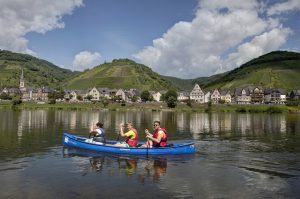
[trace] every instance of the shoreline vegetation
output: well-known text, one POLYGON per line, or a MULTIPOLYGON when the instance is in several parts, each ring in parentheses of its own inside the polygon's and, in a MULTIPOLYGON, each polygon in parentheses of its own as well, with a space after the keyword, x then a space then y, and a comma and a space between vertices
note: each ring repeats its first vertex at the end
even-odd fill
POLYGON ((146 110, 155 111, 164 111, 187 112, 227 112, 250 113, 300 113, 300 106, 272 105, 254 105, 225 104, 210 105, 208 104, 199 104, 193 103, 189 106, 185 104, 178 103, 175 108, 168 108, 166 103, 127 103, 111 103, 105 106, 101 102, 91 103, 76 103, 60 102, 53 104, 46 103, 40 104, 42 103, 25 102, 13 106, 11 102, 4 101, 0 101, 0 109, 28 110, 43 109, 68 110, 93 110, 100 111, 104 110, 115 111, 142 111, 146 110))

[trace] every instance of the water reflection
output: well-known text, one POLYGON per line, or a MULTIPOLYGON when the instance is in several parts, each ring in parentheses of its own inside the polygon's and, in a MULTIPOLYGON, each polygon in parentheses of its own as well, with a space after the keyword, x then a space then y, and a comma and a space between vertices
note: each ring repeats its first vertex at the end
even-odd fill
MULTIPOLYGON (((55 111, 53 123, 58 124, 62 124, 63 128, 73 132, 80 128, 84 128, 88 130, 91 126, 99 121, 103 122, 106 128, 112 131, 117 131, 119 124, 130 121, 134 122, 138 130, 142 132, 145 128, 149 128, 154 120, 162 121, 162 124, 170 129, 171 134, 179 131, 190 132, 193 139, 199 139, 201 134, 208 134, 206 133, 218 134, 221 132, 231 132, 243 136, 256 135, 268 132, 283 134, 287 134, 288 116, 283 114, 274 115, 266 114, 246 114, 224 113, 175 113, 153 112, 146 113, 144 112, 126 112, 90 111, 83 112, 75 111, 55 111)), ((49 118, 49 112, 45 110, 23 110, 18 113, 17 126, 17 133, 18 137, 22 137, 24 129, 44 128, 48 126, 52 118, 49 118)), ((2 117, 2 131, 8 128, 11 123, 9 117, 2 117)), ((299 125, 295 127, 299 129, 299 125)))
POLYGON ((145 183, 146 180, 149 179, 153 182, 158 182, 166 175, 167 171, 167 161, 176 162, 183 162, 191 159, 195 157, 194 155, 176 156, 161 156, 163 157, 151 156, 147 157, 143 156, 137 156, 121 155, 87 151, 85 150, 73 148, 69 148, 63 147, 63 158, 71 158, 74 164, 78 166, 78 171, 82 172, 82 175, 87 175, 87 173, 107 172, 110 168, 118 169, 120 175, 124 174, 128 177, 137 176, 138 181, 141 183, 145 183), (87 166, 90 169, 86 169, 87 166))
POLYGON ((126 112, 104 111, 74 111, 52 110, 24 110, 18 111, 4 110, 0 110, 0 147, 4 148, 5 150, 0 150, 0 153, 4 155, 6 150, 16 153, 27 153, 38 148, 42 150, 54 146, 61 145, 61 137, 63 132, 69 132, 81 136, 87 136, 91 125, 98 121, 102 121, 107 132, 108 139, 117 139, 118 124, 125 122, 132 121, 137 129, 140 133, 140 140, 144 141, 145 138, 143 133, 145 128, 152 129, 152 122, 155 120, 160 120, 163 126, 168 130, 169 140, 173 141, 187 139, 201 140, 212 139, 253 139, 265 143, 270 143, 275 147, 290 151, 299 150, 298 140, 300 129, 300 114, 249 114, 227 113, 184 113, 153 111, 126 112))

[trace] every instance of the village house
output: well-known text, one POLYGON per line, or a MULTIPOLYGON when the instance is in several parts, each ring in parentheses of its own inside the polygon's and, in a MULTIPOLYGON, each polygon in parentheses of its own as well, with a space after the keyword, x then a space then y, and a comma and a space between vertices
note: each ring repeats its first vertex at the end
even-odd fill
POLYGON ((230 91, 223 91, 220 93, 221 97, 221 101, 225 103, 226 104, 230 104, 232 102, 231 99, 231 95, 230 91))
POLYGON ((123 89, 118 89, 115 95, 116 96, 120 98, 121 100, 126 101, 127 101, 128 97, 123 89))
POLYGON ((178 92, 177 93, 177 100, 180 101, 185 101, 189 100, 190 94, 189 92, 185 91, 180 91, 178 92))
POLYGON ((159 102, 161 99, 162 94, 158 91, 159 92, 151 91, 150 90, 150 94, 152 95, 154 101, 159 102))
POLYGON ((210 98, 211 100, 211 92, 209 91, 205 94, 204 98, 204 102, 207 103, 211 101, 210 98))
POLYGON ((264 93, 263 89, 259 87, 255 87, 254 89, 250 90, 251 102, 252 103, 256 104, 260 104, 264 103, 264 93))
POLYGON ((289 95, 289 99, 292 100, 300 100, 300 90, 292 90, 290 94, 289 95))
POLYGON ((218 104, 221 99, 221 95, 219 91, 217 90, 219 89, 214 89, 214 90, 211 95, 211 100, 213 104, 218 104))
POLYGON ((250 92, 248 88, 242 88, 244 89, 239 88, 235 90, 235 102, 238 104, 249 104, 251 103, 251 99, 250 92))
POLYGON ((93 88, 89 90, 87 94, 88 94, 87 97, 88 95, 92 96, 92 99, 90 100, 95 101, 99 101, 100 99, 100 93, 96 87, 93 87, 93 88))
POLYGON ((202 103, 206 102, 204 100, 204 93, 198 84, 195 84, 194 88, 193 89, 190 93, 190 98, 191 100, 196 102, 198 103, 202 103))
POLYGON ((281 89, 272 88, 270 89, 266 89, 264 92, 264 102, 267 104, 285 104, 286 102, 286 96, 285 92, 281 89))

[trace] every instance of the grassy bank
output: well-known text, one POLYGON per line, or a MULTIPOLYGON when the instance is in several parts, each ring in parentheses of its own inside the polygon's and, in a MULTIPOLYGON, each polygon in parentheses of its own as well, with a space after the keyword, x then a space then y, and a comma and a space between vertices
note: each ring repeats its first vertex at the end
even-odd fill
POLYGON ((54 104, 48 104, 26 103, 26 102, 19 105, 13 106, 11 102, 5 102, 1 101, 0 104, 0 108, 17 109, 46 109, 69 110, 100 110, 123 111, 129 111, 127 110, 138 111, 146 110, 159 111, 163 110, 166 111, 189 112, 227 112, 250 113, 278 113, 291 112, 300 113, 300 107, 293 107, 282 105, 227 105, 214 105, 210 106, 202 104, 192 104, 191 107, 184 104, 179 103, 175 108, 171 109, 167 107, 165 103, 128 103, 124 104, 118 103, 111 103, 104 107, 102 103, 67 103, 63 102, 54 104))

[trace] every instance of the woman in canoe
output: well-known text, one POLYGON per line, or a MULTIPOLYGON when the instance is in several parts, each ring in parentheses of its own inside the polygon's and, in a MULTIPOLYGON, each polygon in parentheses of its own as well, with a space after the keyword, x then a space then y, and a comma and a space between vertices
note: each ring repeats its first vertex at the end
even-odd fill
POLYGON ((96 128, 92 128, 90 131, 89 139, 90 138, 92 137, 94 141, 101 142, 105 142, 105 131, 103 127, 103 123, 99 122, 96 123, 96 128))
POLYGON ((153 127, 155 131, 154 130, 154 134, 149 133, 148 129, 145 130, 146 136, 147 139, 148 137, 148 140, 146 144, 142 145, 142 147, 146 147, 150 148, 155 147, 166 147, 167 143, 167 134, 166 129, 160 127, 160 121, 154 121, 153 127))
POLYGON ((120 124, 120 128, 119 135, 123 137, 126 137, 125 144, 123 143, 118 143, 113 146, 130 147, 136 147, 138 143, 138 133, 136 129, 133 126, 132 122, 128 122, 127 124, 128 132, 124 133, 124 125, 122 124, 120 124))

